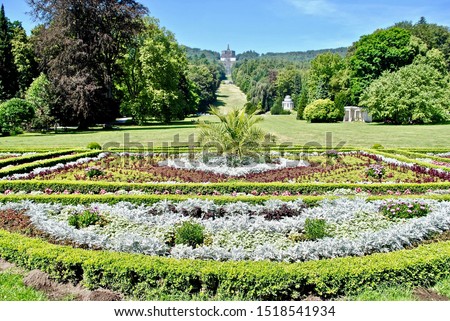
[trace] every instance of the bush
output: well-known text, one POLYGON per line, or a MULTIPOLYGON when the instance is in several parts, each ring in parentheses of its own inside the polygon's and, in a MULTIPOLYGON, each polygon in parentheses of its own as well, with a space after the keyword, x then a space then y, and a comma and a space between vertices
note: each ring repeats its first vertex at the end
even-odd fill
POLYGON ((188 221, 186 221, 176 228, 175 233, 175 244, 182 244, 194 247, 203 244, 205 236, 204 235, 204 227, 200 224, 188 221))
POLYGON ((376 149, 376 150, 380 149, 384 149, 384 146, 380 144, 377 143, 373 145, 372 148, 372 149, 376 149))
POLYGON ((0 105, 0 127, 2 130, 2 132, 6 132, 12 134, 19 132, 24 124, 31 122, 35 114, 35 110, 31 104, 25 100, 17 98, 14 98, 1 104, 0 105))
POLYGON ((87 147, 88 149, 95 150, 101 150, 102 148, 100 144, 96 142, 92 142, 88 144, 87 147))
POLYGON ((336 108, 334 102, 329 99, 320 99, 313 102, 306 107, 303 114, 304 119, 310 122, 335 122, 342 119, 342 114, 340 110, 336 108))
POLYGON ((313 219, 307 218, 305 222, 305 235, 307 239, 311 240, 315 240, 323 238, 327 236, 326 227, 326 221, 323 219, 313 219))
POLYGON ((100 169, 96 167, 88 167, 90 168, 86 168, 86 176, 90 178, 92 178, 102 176, 104 175, 104 172, 100 169))
POLYGON ((376 178, 377 179, 381 180, 384 176, 386 172, 384 166, 379 164, 372 164, 366 169, 366 173, 368 177, 376 178))
POLYGON ((382 213, 387 217, 393 219, 405 219, 417 217, 422 217, 427 215, 430 211, 430 207, 426 204, 420 201, 395 200, 394 201, 390 201, 383 205, 381 209, 382 213))
POLYGON ((97 211, 93 210, 86 210, 79 214, 78 213, 70 216, 68 221, 69 225, 74 226, 76 229, 85 228, 89 226, 94 225, 105 226, 107 223, 106 219, 97 211))

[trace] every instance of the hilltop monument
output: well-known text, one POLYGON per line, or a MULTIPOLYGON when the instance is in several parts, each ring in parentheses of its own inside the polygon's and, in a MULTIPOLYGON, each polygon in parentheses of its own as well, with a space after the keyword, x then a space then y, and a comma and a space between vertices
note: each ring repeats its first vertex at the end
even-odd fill
POLYGON ((225 67, 227 75, 230 75, 232 66, 236 63, 236 56, 235 51, 230 50, 230 46, 228 44, 227 50, 223 50, 221 56, 221 60, 225 67))

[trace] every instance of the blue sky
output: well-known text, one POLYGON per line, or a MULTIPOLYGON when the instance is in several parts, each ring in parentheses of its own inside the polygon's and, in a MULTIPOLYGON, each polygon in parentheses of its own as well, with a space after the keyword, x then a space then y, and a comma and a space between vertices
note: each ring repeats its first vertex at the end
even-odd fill
MULTIPOLYGON (((271 52, 303 51, 313 49, 324 49, 350 45, 362 35, 371 33, 378 28, 385 28, 397 22, 406 20, 416 22, 423 15, 430 22, 450 26, 450 0, 390 0, 368 1, 358 0, 354 1, 342 0, 198 0, 141 0, 140 2, 148 7, 151 15, 159 19, 162 26, 174 32, 179 42, 188 46, 219 51, 225 49, 228 43, 237 52, 255 50, 260 53, 271 52)), ((12 20, 21 20, 28 31, 36 24, 25 12, 30 11, 25 0, 0 0, 5 5, 6 15, 12 20)))

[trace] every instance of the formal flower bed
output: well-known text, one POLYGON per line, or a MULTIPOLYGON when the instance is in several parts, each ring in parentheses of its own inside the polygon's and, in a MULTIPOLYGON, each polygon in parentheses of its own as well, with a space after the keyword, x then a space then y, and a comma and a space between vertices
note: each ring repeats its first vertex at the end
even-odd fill
POLYGON ((392 158, 362 152, 336 154, 339 157, 331 157, 327 154, 317 156, 315 155, 290 156, 291 158, 276 157, 268 163, 255 163, 236 167, 230 166, 222 160, 210 159, 207 163, 186 158, 168 159, 161 155, 119 154, 109 154, 103 153, 96 157, 91 158, 87 157, 75 161, 44 168, 36 168, 30 173, 9 175, 3 179, 10 180, 66 180, 137 183, 164 183, 168 182, 179 183, 210 183, 240 181, 265 183, 276 182, 300 183, 426 183, 450 181, 450 172, 439 169, 429 168, 412 163, 402 162, 392 158))
POLYGON ((21 211, 29 217, 34 227, 58 240, 95 248, 180 258, 223 260, 270 260, 291 262, 350 256, 360 256, 378 252, 389 252, 416 245, 432 236, 450 229, 450 202, 439 202, 431 200, 375 201, 369 202, 364 199, 325 200, 313 207, 308 207, 300 200, 289 202, 271 200, 262 205, 255 205, 239 202, 219 205, 207 200, 191 199, 177 203, 162 201, 150 206, 138 206, 127 203, 120 203, 113 206, 102 204, 93 204, 89 206, 66 206, 55 204, 38 204, 27 201, 20 203, 8 203, 1 206, 0 211, 21 211))

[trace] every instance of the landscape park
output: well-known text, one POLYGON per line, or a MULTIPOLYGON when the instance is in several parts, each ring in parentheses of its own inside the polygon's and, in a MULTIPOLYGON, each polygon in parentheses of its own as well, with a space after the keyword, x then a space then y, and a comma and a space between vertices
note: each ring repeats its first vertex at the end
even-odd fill
POLYGON ((28 33, 19 22, 9 20, 7 5, 0 8, 0 300, 75 300, 200 301, 383 300, 450 300, 450 29, 422 18, 417 22, 399 22, 356 39, 350 47, 282 53, 235 52, 226 38, 221 52, 184 46, 135 0, 111 1, 109 6, 99 5, 104 1, 28 0, 31 13, 40 20, 38 26, 28 33))

